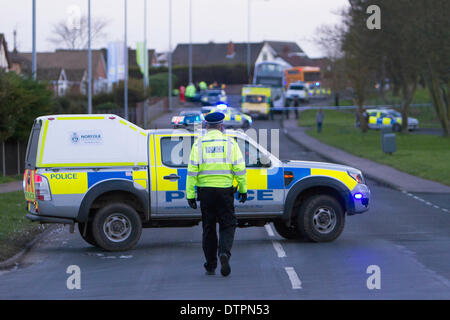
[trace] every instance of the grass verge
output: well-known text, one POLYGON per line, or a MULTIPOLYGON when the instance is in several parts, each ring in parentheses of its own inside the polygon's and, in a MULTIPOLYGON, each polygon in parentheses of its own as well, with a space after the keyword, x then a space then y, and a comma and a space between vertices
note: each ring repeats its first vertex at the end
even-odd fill
POLYGON ((30 222, 25 216, 26 214, 24 196, 22 191, 6 193, 0 194, 0 261, 3 261, 13 256, 26 247, 26 244, 32 240, 37 235, 45 230, 45 226, 30 222))
POLYGON ((306 131, 309 135, 329 145, 336 147, 352 154, 394 167, 399 170, 424 178, 440 182, 450 186, 450 139, 439 136, 415 134, 397 134, 397 152, 392 155, 384 154, 381 149, 381 142, 380 131, 372 130, 364 134, 355 126, 355 117, 354 112, 350 112, 330 110, 324 110, 325 114, 322 133, 319 134, 315 129, 315 117, 316 111, 310 110, 301 113, 299 121, 300 126, 310 128, 306 131))
POLYGON ((23 178, 23 176, 21 175, 15 175, 11 176, 0 176, 0 184, 12 182, 22 180, 23 178))

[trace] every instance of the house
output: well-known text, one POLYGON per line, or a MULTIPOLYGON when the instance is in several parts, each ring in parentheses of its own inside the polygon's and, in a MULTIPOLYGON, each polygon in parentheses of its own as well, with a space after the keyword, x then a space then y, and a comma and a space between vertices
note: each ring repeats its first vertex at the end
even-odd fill
MULTIPOLYGON (((37 61, 37 80, 46 81, 50 83, 56 95, 64 95, 68 93, 73 93, 86 94, 88 86, 88 54, 87 50, 57 50, 54 52, 38 52, 36 57, 37 61)), ((92 69, 93 93, 96 94, 107 91, 107 82, 106 63, 102 50, 92 50, 92 69)), ((32 53, 18 53, 14 55, 14 60, 19 66, 18 68, 21 73, 27 74, 31 74, 31 69, 32 53)))
POLYGON ((7 43, 5 37, 3 33, 0 33, 0 70, 4 70, 9 71, 11 64, 9 54, 7 47, 7 43))
MULTIPOLYGON (((250 43, 250 61, 252 66, 263 61, 277 61, 283 64, 288 68, 293 66, 304 65, 311 65, 311 60, 295 42, 271 41, 264 41, 262 42, 250 43)), ((248 54, 248 43, 234 43, 230 41, 229 43, 216 43, 212 42, 200 44, 196 43, 192 45, 192 59, 193 65, 212 65, 235 64, 247 64, 248 54)), ((189 49, 189 44, 179 44, 174 51, 172 57, 173 65, 188 65, 189 49)))

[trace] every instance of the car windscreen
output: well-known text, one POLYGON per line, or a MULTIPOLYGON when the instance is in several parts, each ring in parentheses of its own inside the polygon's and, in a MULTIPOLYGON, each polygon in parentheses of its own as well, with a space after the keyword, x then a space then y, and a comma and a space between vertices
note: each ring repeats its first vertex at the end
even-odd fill
POLYGON ((209 92, 206 94, 210 97, 216 97, 220 95, 220 91, 215 91, 213 92, 209 92))
POLYGON ((294 86, 290 86, 289 89, 292 90, 305 90, 305 87, 302 85, 296 85, 294 86))
POLYGON ((189 124, 190 123, 200 122, 201 120, 200 121, 200 116, 198 115, 186 115, 185 118, 185 123, 189 124))

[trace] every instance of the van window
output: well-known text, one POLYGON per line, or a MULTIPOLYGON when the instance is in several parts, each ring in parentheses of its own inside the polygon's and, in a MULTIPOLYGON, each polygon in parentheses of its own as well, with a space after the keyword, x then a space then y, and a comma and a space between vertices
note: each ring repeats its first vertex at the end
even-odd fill
MULTIPOLYGON (((263 162, 260 151, 253 145, 246 140, 241 139, 237 139, 238 146, 240 147, 243 156, 245 160, 245 164, 247 168, 257 168, 266 167, 270 166, 270 163, 263 163, 263 162)), ((268 159, 264 160, 267 161, 268 159)))
POLYGON ((161 155, 162 163, 166 166, 170 167, 183 168, 187 167, 189 162, 191 149, 194 142, 194 136, 189 136, 187 137, 165 137, 161 138, 161 155))
POLYGON ((40 121, 35 121, 29 137, 26 155, 25 162, 25 168, 28 169, 35 169, 36 167, 37 150, 38 150, 39 137, 41 128, 41 121, 39 120, 40 121))

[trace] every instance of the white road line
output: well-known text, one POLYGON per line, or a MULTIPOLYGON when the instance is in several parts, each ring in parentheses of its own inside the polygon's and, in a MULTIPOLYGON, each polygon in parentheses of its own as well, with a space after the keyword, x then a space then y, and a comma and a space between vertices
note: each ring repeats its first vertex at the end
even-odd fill
POLYGON ((265 224, 265 228, 267 232, 270 237, 274 237, 275 235, 272 228, 270 224, 265 224))
POLYGON ((434 207, 436 209, 442 210, 444 212, 450 212, 450 210, 449 210, 445 208, 441 208, 441 207, 423 199, 419 197, 405 191, 402 191, 403 193, 408 195, 409 196, 413 197, 413 198, 426 204, 426 205, 434 207))
POLYGON ((293 267, 285 267, 285 270, 290 280, 292 287, 292 289, 302 289, 302 283, 293 267))
POLYGON ((272 241, 273 245, 274 248, 277 253, 278 257, 281 258, 285 258, 286 256, 286 254, 281 244, 277 241, 272 241))

